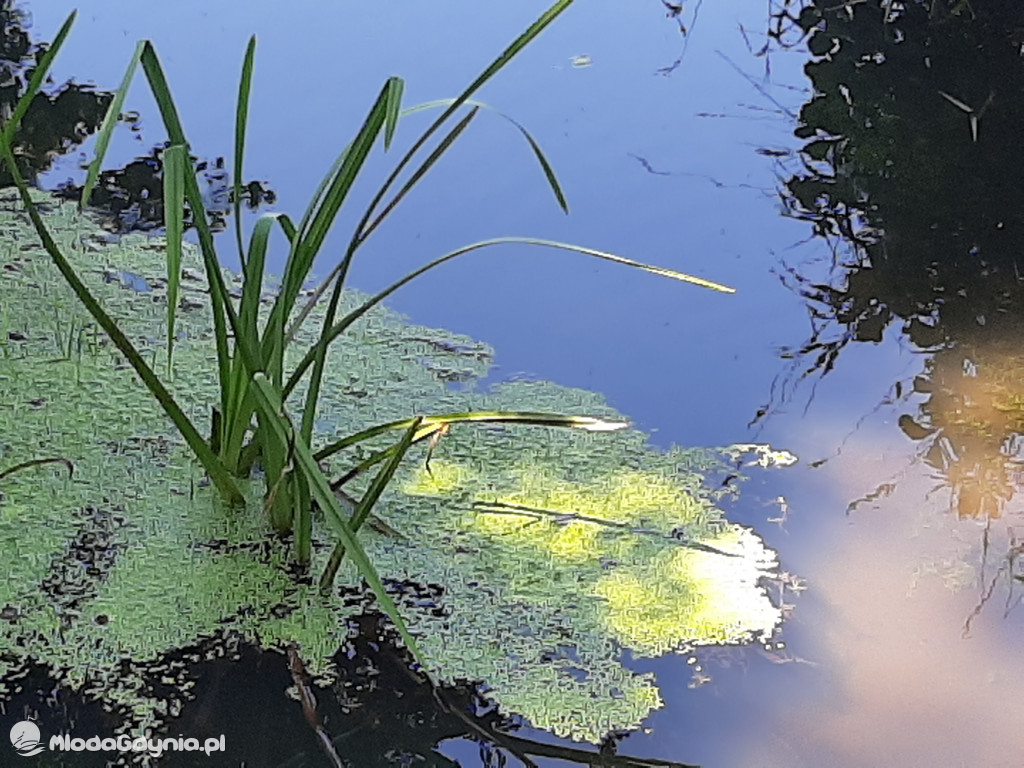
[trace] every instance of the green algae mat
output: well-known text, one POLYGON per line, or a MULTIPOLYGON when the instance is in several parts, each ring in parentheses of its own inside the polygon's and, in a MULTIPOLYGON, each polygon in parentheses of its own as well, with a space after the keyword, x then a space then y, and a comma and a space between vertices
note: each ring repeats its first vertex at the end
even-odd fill
MULTIPOLYGON (((743 643, 770 636, 782 618, 758 581, 777 572, 775 556, 752 531, 726 521, 702 479, 723 466, 718 453, 694 449, 654 450, 640 431, 599 434, 535 427, 458 425, 437 445, 427 470, 424 447, 414 449, 375 511, 388 524, 361 534, 369 555, 390 588, 436 679, 482 681, 502 708, 554 733, 596 741, 612 730, 636 727, 661 701, 654 679, 623 667, 623 650, 650 657, 699 644, 743 643), (430 595, 405 587, 431 584, 430 595)), ((61 458, 0 478, 0 698, 27 661, 46 663, 59 679, 125 714, 126 727, 149 726, 176 713, 176 700, 154 697, 142 669, 169 652, 224 633, 270 650, 298 646, 312 673, 330 679, 330 659, 347 638, 348 618, 372 601, 351 565, 343 566, 334 595, 324 597, 289 567, 287 545, 269 534, 259 482, 246 484, 248 504, 242 511, 224 508, 159 406, 70 292, 40 245, 15 193, 0 191, 0 472, 32 459, 61 458)), ((481 393, 471 386, 491 365, 492 349, 469 338, 410 324, 389 309, 372 311, 332 347, 317 425, 318 446, 381 422, 421 413, 479 410, 527 410, 622 418, 598 394, 544 382, 508 382, 481 393)), ((132 235, 114 241, 72 206, 36 192, 58 243, 88 285, 160 373, 165 365, 166 296, 163 240, 132 235)), ((186 248, 173 372, 164 380, 194 423, 207 425, 218 386, 206 287, 197 252, 186 248)), ((387 444, 368 444, 332 459, 333 476, 387 444)), ((319 539, 313 557, 324 563, 332 542, 319 539)), ((306 349, 315 339, 302 334, 292 349, 306 349)), ((367 297, 347 290, 347 308, 367 297)), ((306 327, 319 328, 316 311, 306 327)))

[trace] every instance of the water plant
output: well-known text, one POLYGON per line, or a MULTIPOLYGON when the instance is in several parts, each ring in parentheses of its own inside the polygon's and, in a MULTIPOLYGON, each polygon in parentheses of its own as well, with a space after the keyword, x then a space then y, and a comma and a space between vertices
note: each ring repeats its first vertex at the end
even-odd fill
MULTIPOLYGON (((578 252, 728 293, 726 286, 594 249, 535 238, 499 238, 474 243, 440 256, 338 317, 348 271, 358 249, 459 137, 484 106, 471 97, 573 2, 558 0, 454 99, 402 109, 403 80, 389 77, 357 133, 330 168, 297 225, 284 213, 268 213, 257 219, 246 245, 240 220, 241 181, 256 38, 250 39, 243 63, 237 103, 234 149, 235 237, 244 279, 238 299, 227 288, 189 156, 189 145, 159 59, 150 41, 140 41, 102 125, 82 196, 84 206, 97 179, 122 103, 140 63, 158 106, 170 140, 162 155, 167 237, 167 374, 171 375, 179 299, 185 205, 191 210, 209 289, 219 385, 219 401, 211 407, 210 433, 204 438, 152 366, 86 286, 54 240, 18 168, 12 147, 13 134, 72 27, 75 15, 69 17, 39 63, 26 90, 0 134, 0 148, 33 225, 51 259, 97 324, 104 330, 169 417, 224 498, 231 505, 245 504, 239 484, 259 463, 265 476, 264 506, 275 530, 294 535, 294 559, 306 566, 312 555, 312 514, 318 506, 338 542, 320 581, 328 589, 343 555, 349 555, 414 654, 418 649, 357 536, 412 444, 429 440, 432 447, 453 423, 508 423, 609 432, 628 426, 623 420, 552 413, 503 410, 464 411, 412 416, 367 428, 324 446, 314 447, 314 429, 329 346, 389 295, 419 275, 462 254, 502 244, 521 243, 578 252), (367 206, 340 260, 303 307, 298 301, 320 249, 366 160, 382 136, 385 151, 391 147, 401 117, 426 108, 442 108, 441 114, 411 145, 367 206), (400 434, 398 441, 370 455, 332 483, 323 472, 320 463, 339 452, 385 434, 400 434), (270 236, 277 228, 289 244, 284 273, 268 317, 260 317, 270 236), (285 353, 326 292, 331 291, 317 339, 294 369, 285 371, 285 353), (343 484, 377 467, 377 473, 360 499, 354 500, 342 491, 343 484), (291 418, 285 404, 301 393, 298 425, 291 418), (441 136, 429 153, 426 147, 435 134, 441 136), (404 173, 407 179, 394 191, 404 173)), ((519 125, 561 207, 568 205, 552 168, 532 136, 519 125)))
MULTIPOLYGON (((239 641, 279 654, 296 647, 318 687, 336 683, 340 672, 333 660, 377 604, 351 561, 345 562, 329 600, 311 578, 297 578, 262 511, 263 477, 238 481, 251 506, 241 515, 226 507, 155 400, 88 315, 35 237, 15 190, 0 190, 0 296, 13 338, 0 362, 0 467, 16 466, 23 457, 70 457, 75 473, 56 463, 37 465, 0 478, 0 614, 0 699, 9 703, 26 663, 57 670, 61 688, 96 698, 128 728, 158 727, 193 698, 192 670, 171 662, 187 648, 207 659, 230 655, 239 641), (56 305, 74 328, 86 327, 86 340, 68 360, 45 323, 56 305)), ((495 706, 546 730, 596 743, 611 730, 636 728, 662 702, 657 682, 627 660, 770 636, 782 616, 763 585, 780 578, 774 555, 752 532, 727 520, 719 503, 742 479, 722 487, 720 478, 776 455, 768 447, 738 446, 724 453, 690 446, 661 450, 634 428, 604 434, 512 424, 484 424, 477 428, 453 427, 433 453, 429 472, 422 461, 405 460, 373 510, 392 530, 364 527, 359 538, 421 650, 423 670, 440 686, 460 680, 484 681, 495 706)), ((413 324, 379 304, 331 351, 316 426, 318 445, 409 413, 528 410, 593 415, 612 422, 626 420, 599 395, 542 381, 504 381, 484 389, 472 385, 491 373, 494 350, 475 339, 413 324)), ((33 189, 50 231, 89 287, 152 365, 165 358, 166 288, 164 238, 129 235, 110 243, 94 219, 33 189)), ((217 396, 216 353, 199 248, 187 243, 183 255, 185 309, 179 315, 171 392, 190 418, 201 419, 217 396)), ((386 433, 326 460, 331 478, 391 444, 386 433)), ((316 340, 325 306, 318 306, 287 353, 291 367, 316 340)), ((331 553, 331 532, 314 516, 314 561, 331 553)), ((373 477, 367 472, 344 487, 361 497, 373 477)), ((347 289, 342 315, 370 297, 347 289)), ((241 277, 228 277, 229 290, 241 289, 241 277)))

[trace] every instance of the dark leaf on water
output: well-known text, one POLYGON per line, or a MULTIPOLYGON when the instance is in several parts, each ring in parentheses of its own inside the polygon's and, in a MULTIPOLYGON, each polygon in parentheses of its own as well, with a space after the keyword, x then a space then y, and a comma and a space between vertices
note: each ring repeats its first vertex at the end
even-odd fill
POLYGON ((904 414, 899 417, 898 423, 901 430, 912 440, 921 440, 933 434, 934 430, 921 426, 910 415, 904 414))

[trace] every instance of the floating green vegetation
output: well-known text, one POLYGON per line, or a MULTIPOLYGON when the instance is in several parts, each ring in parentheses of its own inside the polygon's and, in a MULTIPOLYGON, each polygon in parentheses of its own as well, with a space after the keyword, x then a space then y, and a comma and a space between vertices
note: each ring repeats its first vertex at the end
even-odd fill
MULTIPOLYGON (((329 345, 392 293, 419 276, 459 256, 498 245, 525 244, 581 253, 726 293, 735 292, 727 286, 591 248, 536 238, 495 238, 466 245, 428 262, 337 319, 349 267, 364 242, 449 148, 484 106, 470 97, 574 1, 557 0, 455 98, 402 109, 403 79, 389 77, 353 141, 345 147, 323 180, 297 226, 287 214, 266 214, 255 223, 247 250, 240 223, 240 187, 256 41, 252 36, 244 57, 236 107, 234 204, 236 243, 244 277, 229 289, 207 220, 203 198, 189 156, 187 140, 164 72, 151 41, 139 42, 99 132, 80 200, 83 208, 96 181, 121 107, 136 72, 141 66, 170 138, 161 156, 166 237, 167 376, 171 375, 177 309, 203 309, 205 304, 181 296, 184 208, 187 201, 198 236, 204 272, 191 271, 208 282, 220 399, 211 401, 210 437, 205 438, 148 361, 148 352, 137 348, 83 282, 49 231, 18 166, 12 139, 70 31, 77 13, 72 12, 43 56, 0 134, 0 151, 38 236, 64 279, 161 406, 225 500, 239 509, 247 503, 239 481, 251 478, 254 467, 261 467, 266 491, 265 510, 276 533, 291 537, 294 562, 303 568, 311 565, 313 550, 312 512, 322 510, 337 540, 320 580, 321 591, 329 592, 345 554, 353 561, 413 655, 423 661, 416 643, 357 535, 413 444, 430 439, 432 448, 454 423, 511 423, 599 431, 625 429, 629 423, 565 414, 490 411, 419 415, 373 425, 313 451, 313 442, 329 345), (408 149, 371 200, 337 265, 296 316, 297 300, 323 243, 378 138, 389 148, 401 118, 420 110, 443 107, 442 113, 408 149), (398 442, 374 452, 332 485, 321 462, 341 451, 393 430, 404 434, 398 442), (270 314, 261 310, 269 236, 278 229, 290 245, 280 288, 272 297, 270 314), (459 110, 473 105, 418 166, 399 190, 392 189, 431 139, 459 110), (341 486, 377 464, 383 464, 359 500, 347 495, 341 486), (333 285, 329 302, 320 306, 321 333, 316 338, 298 333, 320 298, 333 285), (298 430, 285 407, 300 382, 305 384, 305 402, 293 411, 302 417, 298 430), (302 360, 294 365, 293 342, 312 343, 302 360)), ((568 213, 565 196, 538 144, 523 127, 512 121, 530 145, 560 206, 568 213)), ((59 456, 18 463, 8 474, 59 456)))
MULTIPOLYGON (((560 734, 596 740, 612 729, 636 726, 660 701, 653 679, 622 667, 622 648, 653 656, 687 644, 743 642, 772 632, 782 618, 757 581, 776 567, 774 557, 750 531, 725 521, 701 478, 720 464, 709 450, 653 450, 637 430, 606 434, 512 425, 452 426, 424 465, 428 447, 417 445, 419 460, 405 464, 375 509, 386 524, 362 537, 437 679, 484 679, 500 705, 560 734), (402 592, 402 582, 441 586, 436 601, 402 592)), ((313 673, 329 676, 329 660, 348 634, 344 620, 367 601, 327 597, 288 574, 286 552, 267 530, 262 488, 255 480, 242 483, 249 504, 241 514, 224 506, 161 408, 79 304, 36 239, 13 193, 2 192, 0 210, 0 472, 34 458, 60 457, 74 464, 73 475, 61 461, 30 467, 0 479, 0 620, 0 677, 30 658, 49 664, 70 684, 131 712, 139 724, 174 713, 147 693, 138 667, 169 651, 229 629, 269 649, 297 642, 313 673)), ((525 409, 622 418, 596 394, 545 383, 506 383, 485 394, 449 384, 485 375, 492 350, 466 337, 408 324, 393 312, 375 307, 353 328, 328 361, 314 447, 408 413, 525 409)), ((48 210, 46 220, 75 268, 136 344, 156 361, 165 361, 166 287, 163 240, 126 235, 116 244, 72 207, 36 193, 48 210)), ((201 420, 217 389, 216 354, 196 248, 183 249, 182 303, 170 389, 190 418, 201 420)), ((347 467, 391 443, 386 436, 329 459, 347 467)), ((344 564, 338 581, 358 586, 356 567, 344 564)), ((313 548, 326 556, 332 542, 318 537, 313 548)), ((353 493, 363 493, 369 478, 357 477, 353 493)), ((366 297, 347 290, 346 307, 366 297)))

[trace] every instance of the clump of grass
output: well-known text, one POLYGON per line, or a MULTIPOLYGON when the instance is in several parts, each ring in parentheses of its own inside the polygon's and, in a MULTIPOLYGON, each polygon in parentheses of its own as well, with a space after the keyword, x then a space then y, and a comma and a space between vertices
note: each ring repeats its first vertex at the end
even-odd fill
MULTIPOLYGON (((237 483, 259 462, 266 476, 265 507, 276 530, 294 533, 294 558, 304 565, 312 560, 312 503, 320 506, 338 542, 320 581, 328 589, 344 553, 351 557, 413 653, 418 649, 358 539, 358 531, 412 445, 429 439, 432 446, 453 423, 515 423, 596 431, 622 430, 627 422, 557 414, 501 411, 420 415, 370 428, 314 451, 313 430, 329 346, 370 309, 417 276, 461 255, 504 244, 529 244, 585 254, 719 291, 732 292, 727 286, 586 247, 535 238, 497 238, 474 243, 442 255, 394 283, 342 317, 337 316, 348 271, 359 248, 455 142, 485 106, 471 97, 573 2, 557 0, 456 98, 402 109, 403 80, 393 76, 386 81, 358 131, 325 176, 297 225, 284 213, 265 214, 257 220, 246 244, 241 225, 241 183, 256 40, 251 38, 244 56, 238 92, 234 146, 235 239, 245 281, 239 301, 228 294, 176 105, 151 41, 138 44, 98 135, 95 158, 88 172, 80 204, 87 205, 127 92, 140 63, 170 139, 162 157, 167 241, 167 365, 170 372, 179 289, 184 207, 191 208, 210 290, 220 395, 212 410, 211 433, 205 438, 184 413, 156 373, 78 277, 48 232, 16 164, 11 143, 17 127, 71 29, 76 14, 70 15, 36 69, 27 90, 0 134, 0 149, 45 249, 82 303, 115 344, 168 415, 227 502, 238 506, 244 502, 237 483), (433 123, 415 140, 374 195, 355 228, 340 261, 305 306, 297 302, 315 260, 369 154, 381 139, 388 152, 403 116, 427 108, 443 109, 433 123), (388 432, 401 436, 390 447, 371 456, 332 485, 318 462, 339 451, 388 432), (289 245, 282 281, 265 324, 258 313, 270 237, 277 229, 289 245), (285 371, 284 354, 317 301, 330 292, 318 341, 292 371, 285 371), (375 469, 377 473, 361 500, 351 501, 339 490, 352 476, 375 469), (284 406, 305 375, 309 374, 297 425, 284 406), (430 152, 426 144, 440 135, 430 152)), ((528 142, 559 205, 567 212, 569 207, 555 173, 534 138, 515 122, 528 142)))

